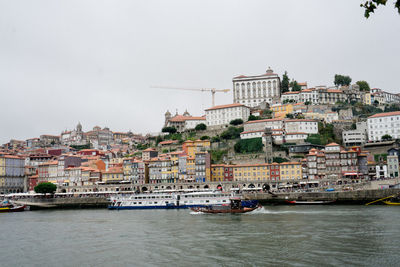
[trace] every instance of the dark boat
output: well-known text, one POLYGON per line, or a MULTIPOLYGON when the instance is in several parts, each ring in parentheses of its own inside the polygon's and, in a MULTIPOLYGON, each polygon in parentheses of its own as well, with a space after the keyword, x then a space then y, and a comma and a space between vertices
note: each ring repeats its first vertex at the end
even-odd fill
POLYGON ((192 211, 199 212, 214 214, 227 213, 235 214, 242 213, 250 212, 261 207, 261 205, 257 203, 253 202, 253 205, 249 206, 247 201, 246 202, 242 204, 243 201, 239 199, 230 199, 231 204, 221 205, 213 205, 202 207, 197 207, 191 208, 192 211))
POLYGON ((322 205, 331 204, 335 202, 335 200, 327 201, 316 201, 312 200, 306 201, 290 200, 286 200, 284 201, 288 204, 295 205, 322 205))

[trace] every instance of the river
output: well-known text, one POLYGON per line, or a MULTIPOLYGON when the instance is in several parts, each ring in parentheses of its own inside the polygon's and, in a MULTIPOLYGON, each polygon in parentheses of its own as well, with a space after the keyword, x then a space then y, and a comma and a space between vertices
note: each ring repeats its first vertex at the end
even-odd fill
POLYGON ((377 206, 265 206, 261 210, 239 215, 221 215, 199 214, 186 210, 133 210, 111 211, 104 209, 72 210, 47 210, 0 214, 0 266, 194 266, 341 266, 345 265, 382 266, 398 266, 400 262, 399 246, 400 242, 400 207, 377 206))

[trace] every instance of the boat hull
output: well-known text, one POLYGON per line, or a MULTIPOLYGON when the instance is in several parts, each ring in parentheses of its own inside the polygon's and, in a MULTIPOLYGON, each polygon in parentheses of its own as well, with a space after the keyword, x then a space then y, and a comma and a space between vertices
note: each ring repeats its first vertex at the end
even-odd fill
POLYGON ((197 208, 191 208, 192 211, 199 212, 207 213, 212 214, 234 214, 245 213, 253 211, 259 208, 259 206, 255 206, 257 207, 249 208, 234 209, 220 210, 215 210, 203 207, 197 208))
POLYGON ((12 207, 4 207, 0 208, 0 212, 21 212, 25 210, 25 206, 14 206, 12 207))
POLYGON ((387 205, 392 205, 396 206, 399 205, 400 207, 400 203, 398 202, 384 201, 382 202, 387 205))

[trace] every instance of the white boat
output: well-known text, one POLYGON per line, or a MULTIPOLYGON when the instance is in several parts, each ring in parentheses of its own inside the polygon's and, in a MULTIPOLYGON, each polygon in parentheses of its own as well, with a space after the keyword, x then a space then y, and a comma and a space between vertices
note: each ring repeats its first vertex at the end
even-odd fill
POLYGON ((230 203, 231 194, 218 191, 213 192, 194 192, 188 193, 184 192, 166 193, 147 193, 139 194, 115 195, 110 197, 110 202, 109 209, 175 209, 197 207, 203 207, 213 205, 222 205, 230 203))

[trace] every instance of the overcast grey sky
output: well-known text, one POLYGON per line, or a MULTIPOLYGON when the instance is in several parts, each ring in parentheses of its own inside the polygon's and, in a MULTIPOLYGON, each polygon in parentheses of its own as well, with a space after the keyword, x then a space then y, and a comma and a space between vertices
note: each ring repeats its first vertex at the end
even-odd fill
MULTIPOLYGON (((150 85, 159 85, 198 88, 232 88, 232 76, 240 74, 254 75, 264 73, 269 65, 279 76, 287 69, 290 78, 294 78, 300 82, 307 81, 309 85, 332 85, 334 73, 350 75, 354 81, 367 80, 371 86, 381 88, 390 92, 400 92, 398 80, 400 56, 400 17, 391 4, 381 8, 367 20, 358 0, 324 1, 320 0, 300 1, 261 1, 249 0, 173 1, 161 0, 125 1, 73 0, 25 1, 3 0, 0 4, 0 89, 1 95, 0 114, 0 143, 4 143, 13 138, 22 140, 45 134, 59 134, 62 130, 73 129, 80 120, 85 131, 97 125, 116 131, 132 131, 138 133, 154 132, 161 130, 166 110, 183 112, 186 108, 193 115, 202 115, 204 108, 211 106, 211 96, 207 93, 152 89, 150 85)), ((217 95, 216 104, 232 103, 232 93, 217 95)))

